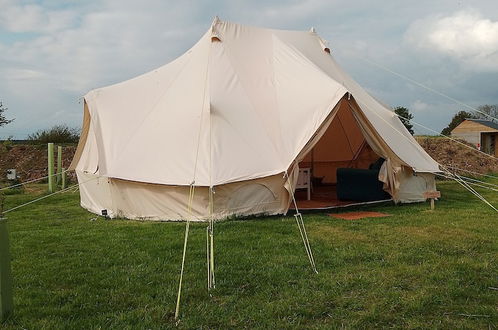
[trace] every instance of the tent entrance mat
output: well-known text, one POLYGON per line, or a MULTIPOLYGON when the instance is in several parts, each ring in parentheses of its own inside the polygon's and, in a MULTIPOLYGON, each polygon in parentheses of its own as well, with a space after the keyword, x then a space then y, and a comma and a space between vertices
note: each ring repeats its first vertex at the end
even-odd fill
MULTIPOLYGON (((320 186, 315 188, 312 193, 310 201, 306 199, 307 195, 306 190, 296 190, 295 194, 297 205, 300 210, 327 210, 350 207, 383 203, 392 201, 392 199, 365 202, 349 201, 341 201, 337 199, 336 188, 334 184, 329 186, 320 186)), ((291 203, 290 209, 294 209, 294 205, 291 203)))
POLYGON ((378 212, 363 211, 359 211, 357 212, 350 212, 333 214, 329 214, 330 217, 346 220, 355 220, 367 218, 382 217, 387 217, 392 215, 378 212))

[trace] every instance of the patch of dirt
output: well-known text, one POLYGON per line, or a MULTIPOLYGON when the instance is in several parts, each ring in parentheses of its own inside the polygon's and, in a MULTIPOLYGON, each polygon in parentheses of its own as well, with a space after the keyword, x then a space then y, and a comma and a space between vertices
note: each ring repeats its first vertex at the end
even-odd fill
MULTIPOLYGON (((479 152, 473 145, 468 143, 463 140, 457 140, 465 145, 453 141, 446 138, 432 137, 415 137, 418 142, 432 158, 445 167, 454 168, 470 171, 483 174, 490 173, 498 173, 498 158, 489 156, 479 152)), ((455 170, 455 172, 461 175, 469 176, 468 172, 455 170)))
MULTIPOLYGON (((21 182, 32 180, 38 178, 48 176, 48 170, 47 166, 48 158, 47 145, 18 145, 6 146, 0 143, 0 182, 6 180, 6 171, 9 169, 16 169, 18 177, 21 182)), ((62 147, 62 168, 68 168, 73 158, 76 147, 77 146, 71 145, 62 147)), ((68 172, 67 174, 69 179, 73 181, 76 179, 74 172, 68 172)), ((57 168, 57 147, 54 151, 55 168, 57 168)))

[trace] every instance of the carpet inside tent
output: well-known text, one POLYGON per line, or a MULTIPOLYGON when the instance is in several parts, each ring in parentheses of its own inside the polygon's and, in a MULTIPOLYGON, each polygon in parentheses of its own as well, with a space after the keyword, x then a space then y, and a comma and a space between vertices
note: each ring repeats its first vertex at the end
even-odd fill
MULTIPOLYGON (((311 194, 311 199, 307 201, 307 191, 304 189, 297 189, 295 193, 298 208, 301 210, 311 210, 330 209, 357 205, 372 204, 385 202, 390 200, 382 200, 369 202, 347 201, 342 201, 338 199, 335 185, 321 185, 314 188, 311 194)), ((294 209, 294 205, 292 203, 290 209, 294 209)))

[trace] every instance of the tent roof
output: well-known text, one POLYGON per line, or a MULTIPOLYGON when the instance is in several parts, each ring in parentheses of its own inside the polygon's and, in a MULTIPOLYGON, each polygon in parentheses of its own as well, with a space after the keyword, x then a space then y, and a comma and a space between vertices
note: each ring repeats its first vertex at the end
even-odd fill
POLYGON ((215 19, 211 27, 193 47, 177 59, 153 71, 121 83, 91 91, 85 96, 98 151, 98 170, 100 175, 136 181, 176 185, 194 184, 209 186, 273 175, 287 170, 333 109, 346 93, 351 93, 367 118, 394 153, 407 165, 421 172, 439 171, 437 163, 418 145, 393 112, 374 99, 342 70, 330 55, 325 41, 313 31, 284 31, 245 26, 215 19))

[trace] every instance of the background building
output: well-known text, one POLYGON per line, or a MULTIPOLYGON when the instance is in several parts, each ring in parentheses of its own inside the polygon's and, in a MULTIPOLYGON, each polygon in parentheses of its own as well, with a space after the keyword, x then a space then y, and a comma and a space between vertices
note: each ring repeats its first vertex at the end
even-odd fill
POLYGON ((498 139, 498 123, 487 120, 479 119, 466 119, 451 131, 451 136, 453 137, 462 139, 473 144, 482 151, 492 155, 498 156, 498 150, 496 142, 498 139))

